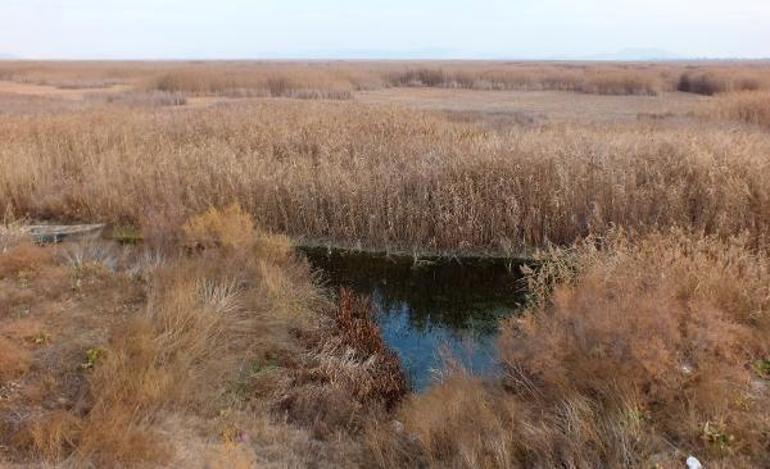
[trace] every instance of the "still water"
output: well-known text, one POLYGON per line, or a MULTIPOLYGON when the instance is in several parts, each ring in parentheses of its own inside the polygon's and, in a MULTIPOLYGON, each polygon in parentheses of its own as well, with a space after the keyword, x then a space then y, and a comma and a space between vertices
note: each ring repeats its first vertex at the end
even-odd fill
POLYGON ((419 392, 436 379, 449 361, 459 364, 471 373, 486 374, 494 372, 496 365, 496 335, 499 320, 514 313, 523 301, 518 263, 505 259, 471 258, 435 258, 416 260, 410 256, 392 256, 317 248, 302 248, 313 266, 322 272, 327 285, 332 288, 347 287, 371 297, 375 305, 375 319, 380 328, 384 340, 399 356, 413 388, 419 392))

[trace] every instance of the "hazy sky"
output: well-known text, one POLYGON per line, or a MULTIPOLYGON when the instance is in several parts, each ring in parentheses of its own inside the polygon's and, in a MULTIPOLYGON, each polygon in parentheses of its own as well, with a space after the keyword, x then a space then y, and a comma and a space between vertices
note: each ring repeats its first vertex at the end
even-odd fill
POLYGON ((629 49, 649 49, 665 51, 684 57, 770 57, 770 0, 359 0, 0 0, 0 54, 29 58, 341 58, 345 57, 523 58, 587 57, 629 49))

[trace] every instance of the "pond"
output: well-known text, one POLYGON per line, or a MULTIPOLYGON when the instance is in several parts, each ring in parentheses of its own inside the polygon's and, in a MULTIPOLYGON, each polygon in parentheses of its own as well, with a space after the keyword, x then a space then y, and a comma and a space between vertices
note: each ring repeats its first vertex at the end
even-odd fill
POLYGON ((494 372, 496 365, 496 340, 498 324, 501 319, 514 313, 524 301, 521 285, 520 263, 509 259, 487 258, 420 258, 306 247, 301 249, 314 267, 322 272, 327 285, 332 288, 346 287, 371 298, 375 306, 375 320, 380 328, 383 339, 398 355, 413 388, 418 391, 423 390, 437 378, 447 363, 452 362, 475 374, 488 374, 494 372))

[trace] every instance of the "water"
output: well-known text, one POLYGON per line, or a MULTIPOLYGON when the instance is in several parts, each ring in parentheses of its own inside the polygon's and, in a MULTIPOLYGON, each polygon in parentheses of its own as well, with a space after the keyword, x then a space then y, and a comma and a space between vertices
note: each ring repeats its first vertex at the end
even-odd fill
POLYGON ((375 318, 384 340, 399 356, 413 388, 420 391, 436 379, 449 360, 459 364, 472 373, 479 374, 492 373, 496 366, 495 342, 499 320, 515 312, 523 301, 518 264, 502 259, 475 258, 471 259, 439 258, 416 260, 410 256, 389 256, 365 253, 329 250, 325 248, 304 248, 303 251, 313 265, 322 271, 329 287, 347 287, 371 297, 376 307, 375 318))

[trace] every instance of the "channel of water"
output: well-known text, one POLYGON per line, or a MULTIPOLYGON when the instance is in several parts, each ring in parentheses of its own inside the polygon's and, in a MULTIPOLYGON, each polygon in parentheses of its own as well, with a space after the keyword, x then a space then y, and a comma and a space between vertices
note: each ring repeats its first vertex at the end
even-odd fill
POLYGON ((458 364, 472 374, 493 374, 497 366, 496 342, 499 320, 516 313, 524 301, 520 270, 522 262, 509 259, 480 257, 476 258, 439 257, 423 258, 331 249, 324 247, 300 247, 315 268, 321 271, 327 287, 333 288, 346 287, 372 298, 375 308, 375 320, 379 326, 384 340, 398 355, 414 390, 421 391, 438 378, 448 363, 458 364))

